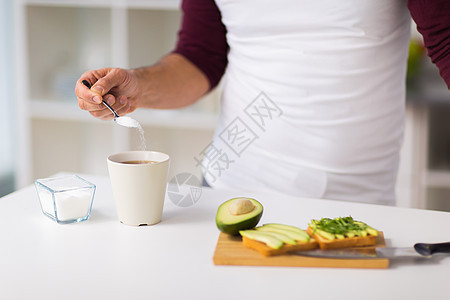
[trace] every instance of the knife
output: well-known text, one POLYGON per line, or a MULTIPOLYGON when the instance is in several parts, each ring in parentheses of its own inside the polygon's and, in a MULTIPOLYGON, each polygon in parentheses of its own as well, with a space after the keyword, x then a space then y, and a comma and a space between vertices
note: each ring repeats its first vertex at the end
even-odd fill
POLYGON ((335 249, 325 250, 319 249, 307 251, 298 251, 290 252, 290 254, 304 256, 328 258, 355 259, 367 259, 386 258, 390 259, 397 258, 411 258, 418 257, 427 258, 431 257, 435 254, 450 254, 450 242, 438 243, 433 244, 425 243, 416 243, 413 247, 395 248, 374 248, 370 247, 366 248, 342 249, 335 249))

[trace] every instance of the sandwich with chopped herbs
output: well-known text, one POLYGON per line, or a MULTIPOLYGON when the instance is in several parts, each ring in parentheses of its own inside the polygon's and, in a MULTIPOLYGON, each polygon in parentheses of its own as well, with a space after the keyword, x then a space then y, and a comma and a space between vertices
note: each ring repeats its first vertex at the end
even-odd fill
POLYGON ((318 242, 321 249, 330 249, 354 247, 365 246, 372 246, 376 244, 376 240, 379 233, 377 230, 363 222, 355 220, 350 216, 346 217, 340 217, 332 219, 330 218, 323 218, 319 220, 311 220, 307 232, 311 236, 318 242))

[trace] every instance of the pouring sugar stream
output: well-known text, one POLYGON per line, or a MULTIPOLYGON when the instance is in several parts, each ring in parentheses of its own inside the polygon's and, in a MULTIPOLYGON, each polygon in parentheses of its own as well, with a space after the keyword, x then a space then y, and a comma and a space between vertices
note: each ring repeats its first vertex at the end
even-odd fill
POLYGON ((120 125, 125 127, 132 128, 136 128, 138 131, 140 135, 140 141, 141 143, 140 150, 146 150, 146 142, 143 129, 139 122, 132 118, 127 116, 123 116, 115 119, 115 122, 120 125))
MULTIPOLYGON (((120 116, 116 113, 114 109, 104 101, 101 102, 113 113, 114 117, 114 121, 118 124, 125 127, 131 128, 135 128, 139 131, 141 143, 141 149, 139 150, 146 150, 146 142, 143 129, 139 122, 132 118, 127 116, 120 116)), ((91 90, 91 85, 87 80, 83 80, 82 83, 91 90)))

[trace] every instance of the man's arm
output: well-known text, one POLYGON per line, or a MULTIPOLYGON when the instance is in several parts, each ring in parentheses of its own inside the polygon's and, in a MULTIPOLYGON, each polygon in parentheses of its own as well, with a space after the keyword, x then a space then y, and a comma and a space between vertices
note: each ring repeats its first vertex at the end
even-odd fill
POLYGON ((120 116, 130 113, 139 107, 152 108, 177 108, 186 106, 195 102, 209 90, 217 85, 226 68, 228 47, 226 40, 226 30, 221 21, 221 16, 214 0, 184 0, 183 5, 183 19, 176 48, 173 52, 164 57, 155 65, 132 70, 113 68, 107 68, 89 71, 83 74, 78 81, 75 90, 80 108, 89 111, 94 117, 102 119, 111 119, 113 114, 100 102, 104 100, 113 107, 120 116), (82 80, 87 80, 92 86, 91 90, 82 84, 82 80))
POLYGON ((439 69, 441 75, 450 90, 450 0, 408 0, 408 7, 415 22, 418 30, 422 35, 424 40, 424 44, 433 63, 435 63, 439 69))
POLYGON ((227 56, 229 48, 226 38, 226 29, 222 21, 221 14, 214 0, 184 0, 182 4, 183 16, 182 25, 179 34, 177 45, 173 53, 177 53, 185 57, 195 65, 207 76, 211 89, 217 85, 223 74, 228 63, 227 56))
POLYGON ((225 71, 227 64, 228 45, 226 39, 226 29, 221 20, 221 14, 214 0, 184 0, 182 4, 183 15, 181 27, 178 34, 178 40, 175 50, 163 59, 154 67, 135 70, 141 86, 147 85, 140 97, 149 100, 139 106, 150 108, 175 108, 190 105, 208 91, 217 85, 225 71))
POLYGON ((139 98, 138 107, 147 108, 168 109, 184 107, 194 103, 210 89, 209 81, 203 72, 191 62, 183 56, 176 53, 171 53, 164 57, 154 66, 130 70, 136 76, 139 88, 139 98))
POLYGON ((195 102, 209 90, 209 81, 202 71, 181 55, 173 53, 164 57, 155 65, 132 70, 116 68, 105 68, 86 72, 78 79, 75 90, 79 107, 84 110, 89 111, 91 115, 99 119, 108 120, 113 118, 111 112, 102 104, 102 100, 106 101, 120 116, 132 113, 137 107, 152 108, 177 108, 186 106, 195 102), (92 86, 91 90, 81 83, 86 79, 92 86))
POLYGON ((175 50, 161 61, 155 69, 144 68, 136 70, 142 86, 148 82, 147 88, 143 93, 143 99, 152 99, 140 106, 151 108, 175 108, 190 105, 205 93, 217 85, 225 71, 227 64, 228 45, 226 39, 226 29, 221 20, 221 14, 214 0, 183 0, 182 5, 183 15, 181 27, 178 34, 178 40, 175 50), (208 81, 205 87, 205 77, 208 81), (156 84, 151 83, 156 79, 156 84), (157 83, 165 83, 163 85, 157 83))

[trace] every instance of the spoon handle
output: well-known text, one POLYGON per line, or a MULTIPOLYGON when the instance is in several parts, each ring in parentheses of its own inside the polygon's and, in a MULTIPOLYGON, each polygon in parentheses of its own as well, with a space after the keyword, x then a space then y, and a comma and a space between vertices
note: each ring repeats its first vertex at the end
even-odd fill
POLYGON ((419 243, 414 245, 415 250, 422 255, 429 256, 436 253, 450 253, 450 242, 445 242, 447 243, 437 243, 433 244, 419 243))
POLYGON ((103 104, 114 114, 114 117, 115 119, 119 117, 119 116, 111 106, 109 105, 104 101, 103 100, 103 104))
MULTIPOLYGON (((109 105, 104 101, 101 102, 113 113, 114 117, 114 118, 118 118, 119 116, 111 106, 109 105)), ((84 85, 90 89, 91 89, 91 85, 87 80, 83 80, 82 82, 84 85)))

